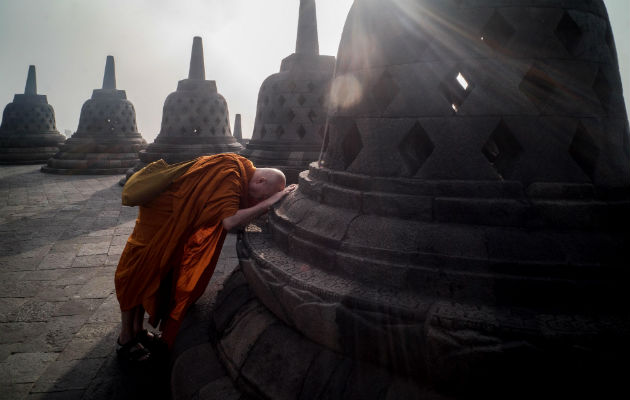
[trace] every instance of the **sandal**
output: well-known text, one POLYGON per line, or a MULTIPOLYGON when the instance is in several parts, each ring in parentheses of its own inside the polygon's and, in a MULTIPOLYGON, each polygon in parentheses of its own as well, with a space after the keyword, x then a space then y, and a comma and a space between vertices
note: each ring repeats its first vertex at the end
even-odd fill
POLYGON ((137 339, 133 339, 124 344, 121 344, 118 338, 117 343, 118 346, 116 351, 118 359, 123 362, 131 364, 137 364, 144 363, 150 361, 151 357, 151 352, 140 343, 137 339))
POLYGON ((145 329, 137 333, 136 340, 146 348, 152 353, 159 356, 168 353, 168 348, 167 344, 163 341, 160 334, 155 334, 145 329))
POLYGON ((144 329, 137 334, 135 339, 139 342, 145 347, 150 349, 154 347, 160 346, 163 342, 160 335, 156 334, 144 329))

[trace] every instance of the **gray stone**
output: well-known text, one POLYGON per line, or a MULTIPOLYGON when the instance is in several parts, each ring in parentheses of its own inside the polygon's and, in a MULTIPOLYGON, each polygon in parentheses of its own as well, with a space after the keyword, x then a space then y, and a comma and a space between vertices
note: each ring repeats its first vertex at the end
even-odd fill
POLYGON ((162 159, 169 163, 174 163, 193 159, 200 156, 229 152, 239 152, 242 147, 233 136, 230 128, 228 107, 225 99, 217 91, 216 81, 205 80, 205 75, 202 42, 200 37, 194 37, 188 79, 181 80, 178 84, 177 90, 168 96, 164 105, 161 129, 154 142, 138 154, 142 163, 127 172, 127 177, 148 163, 162 159))
POLYGON ((279 326, 272 325, 263 333, 250 353, 241 371, 242 378, 267 394, 270 398, 279 399, 293 399, 299 396, 303 383, 304 377, 317 353, 317 347, 307 342, 299 335, 279 326), (284 374, 278 374, 280 367, 284 374), (305 342, 299 344, 295 342, 305 342), (277 345, 282 342, 282 346, 277 345))
POLYGON ((227 377, 222 377, 224 378, 217 379, 209 383, 199 390, 198 400, 238 400, 242 398, 240 393, 234 387, 231 380, 227 377))
MULTIPOLYGON (((348 16, 333 76, 322 157, 300 176, 300 188, 271 211, 268 222, 256 221, 237 244, 242 271, 256 297, 281 321, 310 341, 352 360, 342 389, 330 397, 361 398, 403 397, 407 376, 417 392, 429 396, 533 396, 537 393, 595 393, 603 387, 625 390, 619 369, 628 357, 629 316, 624 307, 629 277, 626 266, 630 237, 624 224, 630 211, 630 144, 611 30, 602 2, 528 1, 412 1, 406 8, 390 0, 355 2, 348 16), (377 366, 376 371, 359 370, 356 363, 377 366)), ((270 388, 258 380, 253 385, 270 397, 295 397, 291 385, 270 388)), ((254 347, 243 368, 261 367, 253 362, 254 347)), ((288 357, 294 350, 287 348, 277 358, 288 357)), ((271 104, 277 99, 261 90, 271 104)), ((272 136, 280 121, 266 132, 272 136)), ((283 66, 299 62, 295 56, 283 66)))
POLYGON ((281 169, 286 175, 289 183, 297 183, 299 172, 307 168, 308 164, 319 157, 322 143, 325 134, 324 129, 329 87, 334 67, 334 56, 319 56, 319 51, 315 0, 300 0, 296 52, 282 60, 280 73, 269 76, 263 83, 259 91, 256 120, 253 135, 242 154, 260 167, 273 167, 281 169))
POLYGON ((8 357, 4 362, 0 363, 1 372, 0 373, 4 378, 8 377, 8 380, 2 384, 9 384, 30 383, 35 382, 51 363, 57 358, 57 354, 53 353, 17 353, 8 357))
POLYGON ((33 387, 32 392, 37 393, 54 392, 86 389, 89 384, 103 364, 105 359, 99 358, 97 359, 88 359, 64 361, 56 361, 50 364, 33 387))
POLYGON ((207 383, 224 376, 223 368, 219 362, 210 343, 202 344, 191 348, 178 357, 173 366, 171 377, 171 389, 173 398, 180 399, 190 399, 200 391, 207 383))
POLYGON ((218 347, 224 352, 230 354, 230 359, 231 363, 228 367, 229 370, 240 370, 247 358, 252 345, 256 342, 258 338, 275 320, 269 312, 257 302, 250 302, 240 308, 239 313, 233 317, 231 324, 225 331, 225 336, 221 338, 218 347))
POLYGON ((54 109, 48 104, 46 95, 37 95, 37 87, 35 66, 31 65, 29 69, 24 95, 16 94, 13 101, 6 106, 3 113, 2 123, 0 127, 0 164, 39 164, 44 163, 58 151, 60 146, 65 142, 65 137, 56 130, 54 109))
POLYGON ((112 56, 107 57, 102 89, 95 89, 91 98, 85 102, 82 108, 78 129, 66 142, 59 152, 49 159, 46 165, 42 167, 42 172, 61 174, 122 174, 139 161, 137 153, 147 144, 137 129, 134 106, 127 99, 125 90, 116 90, 116 84, 114 60, 112 56))

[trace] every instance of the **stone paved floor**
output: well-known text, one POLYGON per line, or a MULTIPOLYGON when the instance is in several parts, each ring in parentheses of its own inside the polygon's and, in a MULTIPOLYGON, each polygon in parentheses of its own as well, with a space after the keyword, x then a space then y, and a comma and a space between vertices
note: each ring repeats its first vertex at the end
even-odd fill
MULTIPOLYGON (((115 357, 115 341, 119 328, 119 310, 114 291, 113 274, 126 240, 133 227, 138 208, 123 207, 120 203, 121 189, 117 183, 121 176, 62 176, 39 173, 39 166, 0 166, 0 399, 135 399, 152 393, 152 398, 168 398, 168 388, 163 385, 169 380, 155 377, 140 377, 120 368, 115 357)), ((227 240, 215 275, 220 279, 237 263, 234 248, 235 239, 231 234, 227 240)), ((211 283, 207 292, 217 293, 217 283, 211 283)))

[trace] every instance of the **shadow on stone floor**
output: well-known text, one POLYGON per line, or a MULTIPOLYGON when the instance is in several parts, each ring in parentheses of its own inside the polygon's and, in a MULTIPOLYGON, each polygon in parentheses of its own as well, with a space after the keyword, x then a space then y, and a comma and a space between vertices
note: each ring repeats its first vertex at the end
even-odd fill
POLYGON ((159 400, 170 400, 170 369, 167 363, 161 366, 143 367, 134 367, 123 364, 118 360, 115 351, 115 335, 109 335, 93 345, 93 350, 84 355, 80 359, 67 362, 65 366, 59 361, 49 367, 40 380, 33 387, 30 395, 39 398, 49 400, 57 399, 112 400, 132 400, 149 398, 159 400), (102 349, 109 349, 107 356, 103 358, 102 349))
MULTIPOLYGON (((114 236, 128 236, 132 229, 137 213, 137 208, 125 207, 120 204, 121 188, 114 181, 111 185, 92 194, 87 198, 67 203, 57 202, 50 206, 25 202, 19 205, 8 205, 1 207, 4 215, 0 215, 0 267, 10 263, 10 257, 22 256, 12 262, 23 264, 38 264, 48 251, 48 246, 57 247, 56 253, 62 253, 66 251, 65 247, 71 248, 84 244, 101 242, 114 236)), ((6 185, 0 183, 0 190, 6 185)), ((33 265, 33 269, 38 265, 33 265)))

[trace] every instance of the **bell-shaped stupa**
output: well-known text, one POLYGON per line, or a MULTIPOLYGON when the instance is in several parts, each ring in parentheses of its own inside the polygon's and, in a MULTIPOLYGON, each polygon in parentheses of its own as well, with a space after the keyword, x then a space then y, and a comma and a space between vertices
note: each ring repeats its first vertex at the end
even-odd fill
POLYGON ((625 373, 630 352, 629 272, 630 247, 630 138, 613 35, 603 1, 523 0, 356 0, 347 18, 338 53, 323 158, 300 175, 300 187, 269 214, 269 223, 250 226, 237 246, 242 273, 226 284, 227 288, 248 286, 265 307, 226 292, 216 312, 218 353, 241 388, 272 398, 293 398, 294 393, 319 393, 324 398, 440 398, 432 390, 457 398, 585 396, 599 397, 603 391, 626 390, 625 373))
POLYGON ((15 94, 13 102, 5 107, 0 128, 0 164, 42 164, 57 152, 66 138, 58 132, 56 127, 54 109, 47 101, 47 95, 37 95, 36 70, 32 64, 29 68, 24 94, 15 94))
POLYGON ((269 76, 263 83, 259 92, 254 131, 251 139, 242 154, 252 160, 256 166, 278 168, 284 171, 290 184, 297 182, 298 173, 308 168, 308 164, 319 157, 324 134, 329 89, 336 59, 332 56, 319 56, 319 49, 315 0, 300 0, 298 29, 295 53, 282 60, 280 72, 269 76))
POLYGON ((84 103, 81 111, 78 129, 66 142, 59 152, 49 159, 47 165, 42 167, 43 172, 63 174, 122 174, 139 161, 137 153, 146 143, 137 129, 134 105, 127 99, 125 90, 116 90, 115 64, 113 56, 107 56, 102 89, 94 89, 91 98, 84 103))
POLYGON ((243 148, 232 135, 229 120, 228 106, 223 96, 217 92, 217 87, 215 81, 205 79, 205 72, 202 42, 201 37, 195 37, 193 41, 192 52, 188 79, 180 80, 176 91, 170 94, 164 103, 161 129, 155 141, 144 150, 140 152, 140 158, 143 163, 147 163, 162 159, 169 163, 173 163, 193 159, 199 156, 229 152, 238 152, 243 148))

